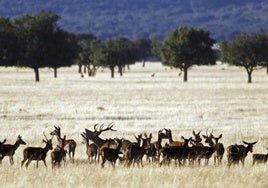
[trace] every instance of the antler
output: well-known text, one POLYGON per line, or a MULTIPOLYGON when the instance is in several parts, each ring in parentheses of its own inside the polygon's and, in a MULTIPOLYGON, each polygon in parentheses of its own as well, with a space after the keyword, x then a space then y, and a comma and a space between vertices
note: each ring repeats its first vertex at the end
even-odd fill
POLYGON ((113 129, 113 125, 115 124, 111 123, 104 129, 103 130, 104 125, 102 124, 100 127, 99 132, 103 132, 108 130, 115 131, 117 131, 113 129))
POLYGON ((48 140, 43 130, 43 134, 46 140, 47 142, 48 140))

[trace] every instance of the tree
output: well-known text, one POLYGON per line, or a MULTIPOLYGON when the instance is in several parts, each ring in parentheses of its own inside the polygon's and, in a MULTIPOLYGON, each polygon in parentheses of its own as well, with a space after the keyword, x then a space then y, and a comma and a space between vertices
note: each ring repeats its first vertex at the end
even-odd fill
POLYGON ((109 67, 111 71, 111 76, 113 79, 114 75, 114 68, 117 66, 119 70, 120 75, 122 76, 123 74, 123 67, 126 65, 132 64, 136 62, 137 56, 136 48, 132 41, 129 40, 129 39, 122 37, 118 37, 120 38, 112 39, 108 40, 105 44, 106 52, 106 59, 103 65, 109 67))
POLYGON ((252 72, 258 68, 260 66, 267 66, 268 59, 267 52, 268 48, 267 41, 267 34, 264 35, 263 31, 259 32, 261 33, 252 33, 248 34, 244 33, 240 33, 233 41, 229 42, 225 41, 221 42, 220 47, 222 53, 222 57, 221 58, 223 62, 226 62, 232 65, 244 67, 246 70, 248 77, 248 83, 252 83, 252 72))
POLYGON ((81 73, 82 75, 82 66, 84 66, 84 73, 86 73, 87 66, 89 62, 88 63, 88 58, 90 54, 91 50, 89 49, 90 47, 90 42, 93 40, 97 40, 96 36, 91 33, 77 33, 79 34, 75 34, 75 38, 77 41, 79 49, 77 61, 78 65, 78 73, 81 73))
MULTIPOLYGON (((96 38, 97 39, 92 39, 86 40, 88 39, 83 39, 78 42, 80 48, 77 60, 78 64, 80 68, 79 68, 80 70, 82 66, 82 65, 86 68, 88 72, 88 76, 95 76, 97 68, 97 67, 101 66, 102 58, 104 50, 102 42, 96 38)), ((78 72, 82 73, 82 71, 81 70, 78 72)), ((84 73, 86 72, 85 70, 84 73)))
POLYGON ((184 27, 180 27, 182 28, 177 29, 166 37, 164 41, 161 54, 163 62, 163 64, 172 67, 178 68, 185 73, 183 78, 184 82, 187 82, 187 73, 189 68, 194 65, 212 65, 216 63, 215 59, 215 55, 212 49, 212 45, 216 42, 209 37, 210 33, 200 28, 184 27))
POLYGON ((55 71, 56 76, 56 69, 62 66, 70 66, 71 62, 72 62, 75 55, 73 49, 73 44, 75 43, 70 42, 70 38, 67 33, 60 29, 57 24, 60 18, 57 14, 41 10, 39 14, 35 15, 25 15, 19 18, 15 19, 15 24, 19 31, 19 35, 20 35, 22 39, 20 45, 23 47, 19 63, 16 65, 23 67, 28 67, 33 69, 35 73, 35 79, 38 83, 39 79, 39 68, 48 67, 52 67, 55 71))
POLYGON ((53 39, 46 41, 51 43, 51 49, 53 49, 54 50, 49 50, 47 56, 47 61, 49 64, 48 66, 53 68, 54 72, 54 77, 57 78, 57 69, 61 67, 65 67, 68 66, 68 67, 74 64, 78 53, 78 45, 73 35, 61 29, 57 29, 54 33, 52 38, 53 39))
POLYGON ((20 44, 17 29, 11 20, 7 18, 0 17, 0 66, 15 66, 19 60, 20 48, 21 48, 19 44, 20 44))
POLYGON ((135 43, 137 47, 138 59, 142 61, 142 66, 145 67, 146 60, 151 56, 151 40, 149 39, 141 38, 137 40, 136 39, 135 43))
POLYGON ((160 39, 153 38, 152 40, 151 38, 151 56, 153 59, 154 60, 160 61, 161 59, 161 53, 162 45, 162 41, 158 40, 160 39))

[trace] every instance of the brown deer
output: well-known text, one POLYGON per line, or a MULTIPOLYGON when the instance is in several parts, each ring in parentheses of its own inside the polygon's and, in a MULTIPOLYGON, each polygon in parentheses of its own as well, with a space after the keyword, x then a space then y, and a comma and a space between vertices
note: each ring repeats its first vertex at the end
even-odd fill
POLYGON ((62 147, 58 145, 57 146, 57 147, 53 149, 54 150, 50 153, 51 159, 52 169, 57 165, 59 167, 60 167, 60 163, 63 161, 64 161, 64 165, 65 165, 66 157, 66 150, 62 147))
POLYGON ((174 160, 179 162, 180 165, 181 163, 181 162, 184 158, 186 156, 185 153, 187 151, 188 145, 189 142, 192 141, 192 137, 191 137, 188 139, 187 139, 182 136, 183 137, 181 137, 184 141, 182 146, 167 146, 162 148, 161 152, 163 157, 161 163, 160 161, 159 165, 162 166, 162 164, 167 164, 169 165, 171 160, 174 159, 174 160))
POLYGON ((158 132, 158 140, 150 144, 150 148, 148 149, 146 153, 147 157, 147 161, 151 162, 150 161, 149 159, 152 158, 152 162, 157 161, 159 161, 160 155, 160 150, 162 149, 162 145, 161 144, 163 139, 169 139, 169 135, 168 137, 167 134, 164 133, 164 129, 160 129, 158 132))
POLYGON ((115 167, 116 161, 119 157, 120 147, 121 149, 122 143, 122 139, 115 139, 118 144, 116 149, 106 147, 102 147, 100 150, 100 154, 102 158, 102 160, 101 167, 103 168, 105 163, 107 160, 110 161, 110 162, 114 169, 115 167))
POLYGON ((43 131, 43 134, 46 140, 43 139, 43 142, 47 144, 46 145, 44 148, 38 147, 28 147, 23 150, 23 160, 21 162, 21 167, 23 166, 25 162, 26 162, 25 167, 27 168, 30 163, 32 160, 36 160, 37 162, 37 166, 36 166, 38 169, 38 161, 42 160, 45 166, 46 167, 47 167, 45 159, 46 159, 47 153, 48 151, 53 149, 52 146, 52 138, 48 140, 43 131), (27 163, 26 161, 27 160, 27 163))
POLYGON ((248 146, 240 145, 236 145, 238 144, 228 146, 227 149, 227 154, 228 164, 229 168, 232 164, 234 164, 238 165, 240 161, 244 167, 244 162, 246 157, 248 153, 253 151, 253 147, 257 142, 258 141, 254 142, 251 143, 243 141, 244 144, 248 146))
POLYGON ((202 139, 200 135, 201 131, 200 131, 196 133, 195 132, 194 130, 193 132, 194 138, 192 142, 193 142, 193 145, 198 146, 203 146, 202 142, 201 144, 202 140, 202 139))
POLYGON ((50 133, 51 136, 55 135, 57 137, 58 143, 59 146, 65 148, 67 145, 68 147, 68 153, 70 160, 71 158, 72 163, 74 163, 74 158, 76 146, 77 145, 75 141, 76 140, 70 139, 66 139, 63 143, 63 138, 61 136, 61 129, 58 125, 58 127, 54 126, 55 130, 50 133))
POLYGON ((86 144, 86 151, 88 158, 89 163, 91 164, 92 162, 96 163, 96 159, 98 154, 98 146, 96 144, 92 143, 90 145, 89 140, 88 138, 87 138, 85 133, 82 133, 81 135, 83 139, 83 142, 81 143, 86 144))
POLYGON ((13 145, 11 144, 3 144, 2 147, 2 156, 0 158, 0 164, 1 164, 3 159, 5 156, 9 156, 10 164, 13 165, 14 163, 13 157, 15 153, 15 152, 20 145, 25 145, 27 144, 23 141, 21 136, 19 134, 16 141, 13 145))
POLYGON ((4 141, 0 141, 0 157, 4 156, 3 155, 2 152, 3 154, 3 145, 6 141, 6 139, 2 140, 4 141))
POLYGON ((253 166, 256 162, 258 164, 262 163, 265 164, 267 162, 268 158, 268 153, 266 154, 253 154, 253 166))
MULTIPOLYGON (((133 165, 134 168, 135 164, 137 164, 139 166, 143 167, 142 159, 146 152, 149 147, 150 149, 150 144, 152 136, 152 134, 149 135, 149 138, 146 133, 144 138, 143 139, 142 134, 140 134, 137 139, 137 136, 136 139, 142 140, 142 144, 141 146, 138 144, 131 144, 127 149, 127 160, 125 164, 126 165, 129 167, 132 163, 133 165)), ((139 140, 138 143, 140 142, 139 140)))
POLYGON ((172 147, 183 146, 184 144, 184 142, 180 141, 174 141, 172 137, 172 133, 170 129, 166 129, 164 128, 166 131, 166 135, 168 136, 169 140, 169 146, 172 147))
POLYGON ((223 144, 218 142, 221 137, 222 139, 222 134, 221 134, 217 137, 213 136, 212 131, 209 136, 207 135, 203 135, 203 136, 205 139, 205 143, 208 143, 209 145, 209 146, 214 148, 214 151, 212 155, 213 155, 214 159, 214 164, 218 163, 219 166, 222 162, 222 160, 225 150, 225 149, 223 145, 223 144), (213 140, 214 138, 214 142, 213 140))

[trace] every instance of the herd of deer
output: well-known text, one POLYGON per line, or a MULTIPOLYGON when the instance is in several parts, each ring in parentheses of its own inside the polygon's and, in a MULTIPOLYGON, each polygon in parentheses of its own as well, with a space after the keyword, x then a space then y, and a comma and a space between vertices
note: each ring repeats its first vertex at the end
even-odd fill
MULTIPOLYGON (((156 162, 161 166, 166 163, 168 166, 173 159, 175 164, 184 165, 188 162, 190 166, 199 165, 201 164, 201 160, 204 159, 205 166, 209 164, 209 159, 213 156, 215 165, 221 165, 225 150, 227 154, 228 166, 237 165, 241 162, 243 166, 246 157, 248 153, 253 151, 253 146, 258 142, 253 142, 251 143, 243 141, 243 145, 234 144, 229 146, 225 149, 224 145, 218 141, 222 138, 222 133, 217 137, 213 135, 213 130, 209 135, 206 130, 206 135, 202 135, 204 139, 204 143, 209 145, 205 146, 202 142, 201 131, 197 132, 193 131, 193 137, 187 138, 181 137, 183 141, 174 141, 172 137, 172 133, 170 129, 165 128, 158 131, 158 141, 152 142, 152 134, 140 134, 135 136, 136 142, 132 142, 128 140, 116 138, 114 139, 104 139, 100 137, 101 133, 109 130, 114 131, 112 123, 105 127, 101 125, 97 128, 98 124, 96 124, 93 131, 86 129, 81 135, 86 146, 86 153, 88 157, 89 163, 98 163, 100 156, 102 160, 101 167, 104 167, 105 162, 108 161, 115 167, 116 161, 119 159, 121 163, 128 167, 132 165, 143 166, 143 157, 146 156, 146 160, 150 163, 156 162), (161 143, 163 139, 168 139, 170 143, 166 143, 163 147, 161 143)), ((36 165, 38 168, 38 161, 42 161, 47 168, 46 157, 49 150, 52 150, 50 154, 52 167, 59 166, 63 161, 65 165, 67 150, 73 164, 76 146, 75 140, 71 139, 66 139, 66 136, 61 136, 61 128, 54 126, 55 130, 50 133, 52 139, 48 139, 43 132, 45 139, 42 140, 46 144, 44 148, 38 147, 26 147, 23 151, 23 160, 20 162, 22 167, 26 161, 26 169, 32 160, 37 161, 36 165), (52 144, 52 140, 55 135, 57 138, 58 145, 53 149, 52 144)), ((19 135, 15 144, 5 144, 6 140, 0 141, 0 164, 4 157, 8 155, 11 165, 14 165, 13 157, 17 148, 21 145, 26 145, 21 136, 19 135)), ((266 154, 253 154, 253 165, 256 163, 266 163, 268 159, 268 153, 266 154)))

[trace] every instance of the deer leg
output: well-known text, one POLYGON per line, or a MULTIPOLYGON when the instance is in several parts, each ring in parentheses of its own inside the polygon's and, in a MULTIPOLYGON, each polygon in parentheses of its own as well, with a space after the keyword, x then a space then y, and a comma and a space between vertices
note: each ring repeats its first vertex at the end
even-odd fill
POLYGON ((46 162, 44 158, 43 162, 46 168, 47 168, 46 162))
POLYGON ((101 167, 104 168, 104 164, 106 160, 107 159, 103 159, 102 162, 101 167))
POLYGON ((26 158, 24 158, 21 162, 21 167, 22 167, 26 160, 26 158))
POLYGON ((28 159, 25 165, 26 169, 27 168, 31 161, 31 159, 28 159))

